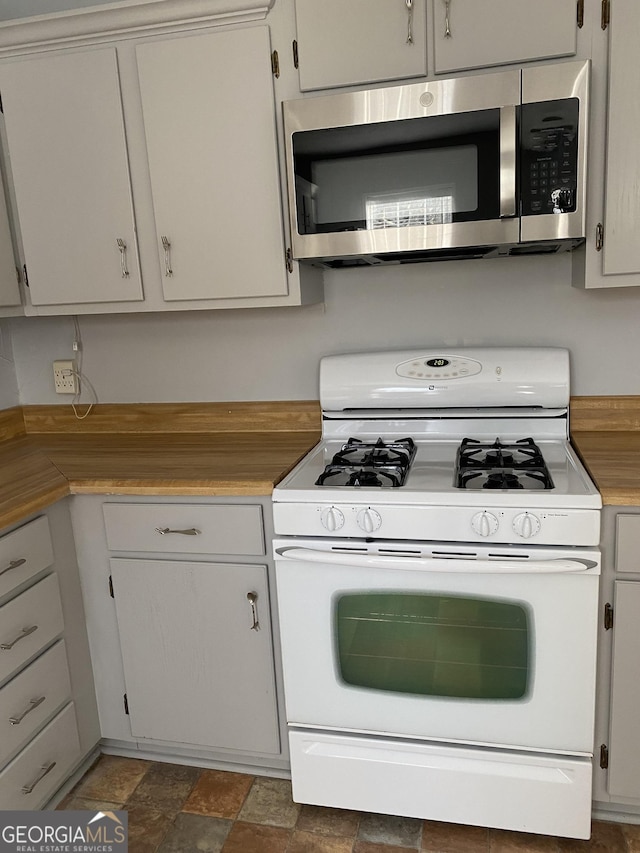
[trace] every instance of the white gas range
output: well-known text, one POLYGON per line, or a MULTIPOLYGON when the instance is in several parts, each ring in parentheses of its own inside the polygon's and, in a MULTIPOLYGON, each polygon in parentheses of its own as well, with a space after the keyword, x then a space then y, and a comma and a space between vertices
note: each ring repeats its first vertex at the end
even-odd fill
POLYGON ((362 354, 329 357, 322 360, 320 393, 323 412, 323 439, 274 490, 275 532, 284 535, 327 535, 430 539, 550 545, 597 545, 599 541, 601 498, 568 440, 569 364, 566 349, 491 349, 487 348, 362 354), (414 455, 397 444, 405 439, 415 447, 414 455), (406 456, 410 456, 403 472, 398 473, 406 456))
POLYGON ((331 356, 322 360, 320 378, 324 438, 274 490, 275 560, 294 798, 301 802, 584 838, 589 836, 592 766, 601 499, 568 441, 569 361, 567 350, 552 348, 427 348, 420 350, 331 356))

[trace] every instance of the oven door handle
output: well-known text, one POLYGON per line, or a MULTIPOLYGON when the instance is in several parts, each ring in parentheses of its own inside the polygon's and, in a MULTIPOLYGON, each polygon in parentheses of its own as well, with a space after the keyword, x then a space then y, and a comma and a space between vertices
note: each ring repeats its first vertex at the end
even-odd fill
POLYGON ((548 574, 585 572, 597 566, 595 561, 584 559, 516 560, 497 560, 442 558, 424 558, 400 556, 374 555, 321 550, 287 546, 275 549, 277 557, 301 562, 349 566, 363 568, 449 573, 494 574, 548 574))

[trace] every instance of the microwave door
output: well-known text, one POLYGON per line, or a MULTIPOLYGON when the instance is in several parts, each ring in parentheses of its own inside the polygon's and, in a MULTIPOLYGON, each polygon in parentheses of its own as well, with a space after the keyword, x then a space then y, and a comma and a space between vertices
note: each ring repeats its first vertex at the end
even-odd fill
POLYGON ((519 72, 506 72, 481 78, 464 78, 295 101, 284 104, 290 207, 294 254, 297 259, 377 263, 486 254, 487 248, 517 243, 519 236, 516 194, 517 135, 516 112, 520 94, 519 72))

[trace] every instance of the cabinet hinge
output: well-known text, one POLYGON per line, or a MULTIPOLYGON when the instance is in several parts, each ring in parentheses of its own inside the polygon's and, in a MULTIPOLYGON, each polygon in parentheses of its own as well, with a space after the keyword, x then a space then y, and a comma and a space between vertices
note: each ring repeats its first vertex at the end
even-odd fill
POLYGON ((614 623, 614 609, 610 603, 606 603, 604 607, 604 626, 605 630, 612 630, 614 623))
POLYGON ((584 24, 584 0, 577 0, 577 24, 578 28, 582 28, 584 24))
POLYGON ((599 766, 603 769, 607 769, 609 765, 609 761, 608 748, 606 744, 602 744, 600 748, 600 757, 599 766))
POLYGON ((123 694, 123 698, 124 710, 126 715, 129 715, 129 710, 127 693, 123 694))
POLYGON ((292 44, 293 62, 294 68, 297 69, 299 68, 299 63, 298 44, 297 40, 293 40, 292 44))
POLYGON ((285 255, 286 266, 289 273, 293 273, 293 259, 292 250, 289 248, 287 248, 285 255))
POLYGON ((20 268, 16 266, 15 268, 16 278, 19 285, 21 281, 22 280, 20 268))
POLYGON ((602 223, 597 223, 596 230, 595 247, 598 252, 602 251, 604 239, 604 234, 603 227, 602 223))
POLYGON ((108 580, 109 592, 111 598, 114 598, 114 590, 113 585, 112 576, 110 575, 108 580))
POLYGON ((29 287, 29 283, 27 269, 26 264, 24 264, 22 268, 23 272, 23 277, 26 287, 29 287))
POLYGON ((610 20, 610 0, 602 0, 601 5, 601 26, 602 30, 606 30, 609 24, 610 20))
POLYGON ((277 50, 274 50, 271 55, 271 64, 272 74, 278 79, 280 75, 279 56, 277 50))

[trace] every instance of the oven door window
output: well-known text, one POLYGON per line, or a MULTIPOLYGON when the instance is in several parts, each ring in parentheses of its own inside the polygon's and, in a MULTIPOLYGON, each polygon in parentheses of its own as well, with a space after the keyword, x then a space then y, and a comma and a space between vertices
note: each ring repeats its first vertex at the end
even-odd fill
POLYGON ((469 113, 300 132, 293 133, 293 145, 298 233, 305 234, 440 225, 469 221, 497 219, 500 214, 500 112, 496 109, 469 113))
POLYGON ((489 700, 518 700, 526 696, 532 673, 530 650, 532 630, 530 615, 521 602, 439 594, 373 592, 341 595, 335 602, 335 633, 338 670, 344 683, 365 688, 411 694, 489 700))

